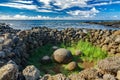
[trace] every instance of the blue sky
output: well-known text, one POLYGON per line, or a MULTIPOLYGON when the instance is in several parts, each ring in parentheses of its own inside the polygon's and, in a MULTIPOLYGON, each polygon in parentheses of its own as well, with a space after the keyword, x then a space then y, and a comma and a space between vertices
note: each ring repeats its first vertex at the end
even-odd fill
POLYGON ((67 19, 84 20, 120 20, 120 0, 0 0, 0 19, 67 19))

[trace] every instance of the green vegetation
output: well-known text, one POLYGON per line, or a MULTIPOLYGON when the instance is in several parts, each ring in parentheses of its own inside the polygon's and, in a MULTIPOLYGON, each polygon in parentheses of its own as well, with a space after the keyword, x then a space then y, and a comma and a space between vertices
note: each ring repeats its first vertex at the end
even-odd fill
POLYGON ((82 53, 80 57, 83 61, 97 61, 106 57, 107 57, 107 52, 106 51, 102 51, 102 49, 98 47, 94 46, 90 43, 86 41, 87 42, 85 42, 81 40, 79 42, 68 45, 61 44, 61 47, 65 48, 71 51, 73 55, 74 55, 74 54, 76 50, 80 50, 82 53))
POLYGON ((35 65, 39 70, 40 68, 41 74, 42 75, 43 75, 47 73, 50 74, 54 75, 54 74, 58 73, 62 73, 66 75, 68 75, 72 73, 78 73, 83 67, 84 69, 83 64, 83 62, 87 62, 85 61, 91 62, 95 62, 106 57, 107 57, 107 53, 104 51, 103 51, 98 47, 96 47, 89 43, 90 42, 79 41, 79 42, 71 44, 62 44, 58 45, 59 47, 64 48, 65 48, 71 51, 73 55, 73 61, 76 61, 78 64, 79 68, 75 69, 77 70, 71 71, 66 70, 66 68, 67 64, 59 64, 55 62, 54 61, 53 59, 52 63, 48 64, 44 64, 44 65, 40 63, 40 59, 44 56, 46 55, 51 56, 52 56, 53 52, 52 46, 54 45, 50 44, 47 44, 33 51, 33 52, 30 56, 29 61, 28 59, 28 64, 35 65), (78 50, 79 50, 83 52, 84 53, 79 56, 75 56, 75 51, 78 50))

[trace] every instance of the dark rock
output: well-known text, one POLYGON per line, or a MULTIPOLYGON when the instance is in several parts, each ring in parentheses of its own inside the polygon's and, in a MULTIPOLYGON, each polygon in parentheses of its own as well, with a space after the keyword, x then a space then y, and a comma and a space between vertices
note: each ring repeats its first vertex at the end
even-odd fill
POLYGON ((5 58, 6 56, 5 52, 4 51, 0 51, 0 58, 5 58))

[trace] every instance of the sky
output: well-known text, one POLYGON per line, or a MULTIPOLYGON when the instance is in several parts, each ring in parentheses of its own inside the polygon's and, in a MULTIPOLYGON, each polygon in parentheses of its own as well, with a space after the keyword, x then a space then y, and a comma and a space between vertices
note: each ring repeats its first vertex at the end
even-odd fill
POLYGON ((120 20, 120 0, 0 0, 0 19, 17 19, 19 20, 26 19, 24 20, 29 19, 27 20, 32 19, 32 20, 35 19, 54 19, 67 20, 65 19, 72 20, 120 20))

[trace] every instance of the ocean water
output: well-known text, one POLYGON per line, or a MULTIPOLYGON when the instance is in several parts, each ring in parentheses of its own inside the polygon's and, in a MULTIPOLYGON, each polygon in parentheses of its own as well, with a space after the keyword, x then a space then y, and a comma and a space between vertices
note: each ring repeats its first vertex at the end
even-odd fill
POLYGON ((10 27, 14 28, 15 29, 19 29, 23 30, 30 29, 33 27, 45 27, 43 26, 47 27, 60 29, 69 28, 82 28, 97 29, 113 29, 111 30, 115 29, 114 30, 120 29, 120 28, 114 28, 106 26, 100 25, 96 25, 94 24, 82 23, 86 21, 78 20, 0 20, 0 23, 6 23, 10 25, 10 27))

